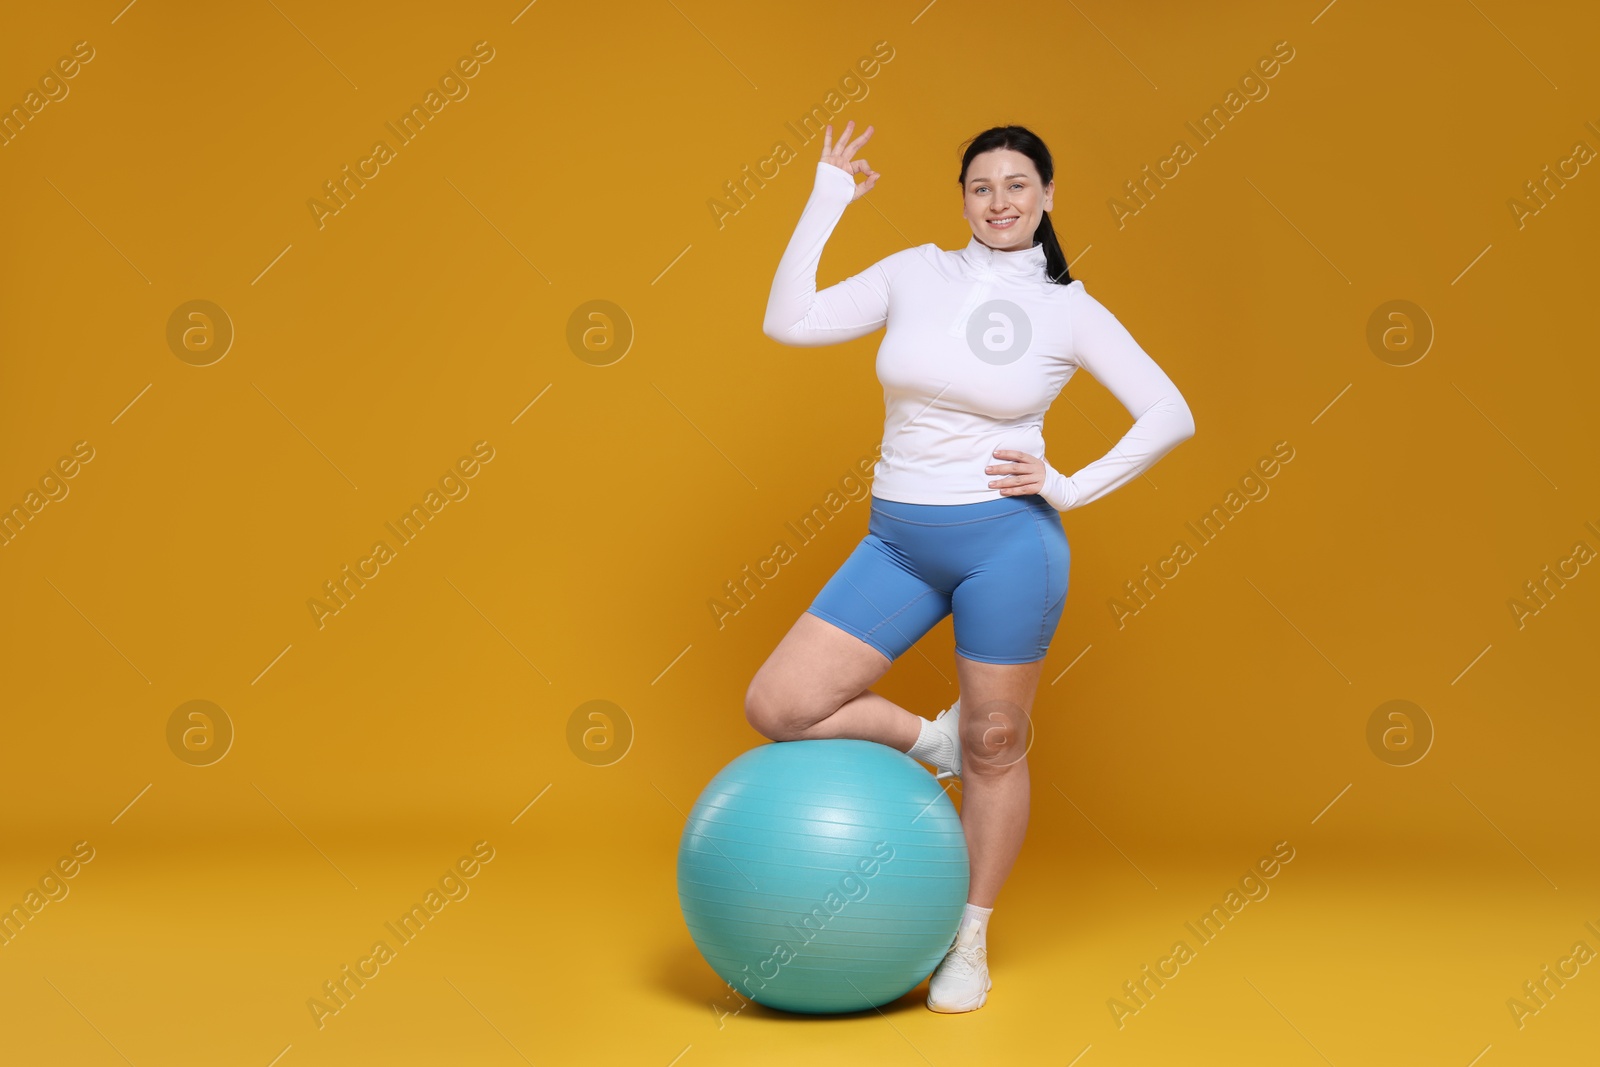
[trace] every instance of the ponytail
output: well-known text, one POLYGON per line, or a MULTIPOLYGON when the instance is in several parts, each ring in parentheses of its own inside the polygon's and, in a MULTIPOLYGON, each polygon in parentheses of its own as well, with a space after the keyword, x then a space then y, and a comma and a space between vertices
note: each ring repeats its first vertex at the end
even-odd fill
POLYGON ((1050 214, 1047 210, 1041 214, 1041 220, 1035 234, 1038 244, 1043 246, 1046 259, 1046 274, 1049 281, 1063 285, 1070 285, 1074 280, 1070 274, 1068 265, 1051 222, 1050 214))

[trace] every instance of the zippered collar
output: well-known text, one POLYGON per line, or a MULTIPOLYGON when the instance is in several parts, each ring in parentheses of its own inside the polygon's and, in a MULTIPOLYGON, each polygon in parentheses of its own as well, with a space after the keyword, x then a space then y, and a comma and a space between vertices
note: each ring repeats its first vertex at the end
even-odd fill
POLYGON ((1046 270, 1046 256, 1042 243, 1036 243, 1027 249, 1014 251, 998 251, 980 241, 976 235, 972 235, 968 244, 958 253, 963 259, 978 275, 986 277, 997 275, 1044 279, 1046 270))

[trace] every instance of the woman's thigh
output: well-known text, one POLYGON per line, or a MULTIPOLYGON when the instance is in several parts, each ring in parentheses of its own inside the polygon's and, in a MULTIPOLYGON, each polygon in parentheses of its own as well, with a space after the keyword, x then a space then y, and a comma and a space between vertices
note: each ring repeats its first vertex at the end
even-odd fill
POLYGON ((1070 552, 1058 511, 1033 502, 997 523, 980 524, 982 539, 965 547, 971 568, 952 592, 956 652, 969 659, 996 664, 1031 663, 1045 658, 1063 611, 1069 578, 1070 552))
POLYGON ((872 645, 808 611, 801 614, 753 677, 746 694, 746 718, 767 736, 782 736, 789 732, 805 730, 866 690, 887 672, 893 661, 872 645))
POLYGON ((746 699, 751 720, 778 717, 803 728, 825 717, 876 682, 899 657, 953 611, 957 653, 971 660, 995 664, 1031 663, 1044 658, 1065 603, 1069 554, 1058 512, 1039 499, 1016 497, 951 507, 875 502, 867 533, 757 672, 746 699))
POLYGON ((884 526, 881 515, 874 514, 867 534, 815 597, 806 612, 830 623, 880 652, 889 662, 897 659, 951 612, 951 599, 948 590, 929 580, 927 567, 893 530, 884 526))
POLYGON ((763 664, 752 681, 746 696, 746 715, 758 729, 782 731, 809 727, 863 692, 885 674, 894 661, 950 612, 948 595, 928 585, 904 566, 904 559, 870 532, 838 569, 763 664))

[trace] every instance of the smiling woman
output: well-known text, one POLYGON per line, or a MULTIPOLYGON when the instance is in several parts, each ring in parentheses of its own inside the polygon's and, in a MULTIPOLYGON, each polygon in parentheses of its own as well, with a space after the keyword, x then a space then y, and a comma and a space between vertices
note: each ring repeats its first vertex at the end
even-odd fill
POLYGON ((1053 161, 1041 138, 1022 126, 992 127, 968 142, 957 179, 970 238, 958 251, 928 243, 902 250, 819 292, 815 280, 824 245, 849 204, 872 189, 880 175, 857 153, 874 129, 851 141, 852 121, 835 146, 828 126, 813 192, 777 268, 763 322, 766 336, 789 345, 815 346, 852 340, 886 327, 875 361, 886 410, 867 534, 760 668, 746 693, 746 720, 773 741, 850 738, 890 745, 965 783, 961 819, 971 850, 971 886, 958 933, 929 984, 927 1006, 938 1012, 966 1012, 983 1006, 991 986, 986 957, 986 922, 1021 847, 1029 806, 1026 752, 1031 704, 1067 595, 1070 552, 1059 513, 1088 504, 1136 478, 1196 429, 1179 389, 1113 315, 1072 278, 1048 213, 1054 202, 1053 161), (1086 369, 1126 407, 1134 423, 1110 451, 1068 476, 1044 461, 1043 419, 1055 397, 1079 368, 1086 369), (866 688, 946 616, 953 615, 961 698, 931 721, 866 688))

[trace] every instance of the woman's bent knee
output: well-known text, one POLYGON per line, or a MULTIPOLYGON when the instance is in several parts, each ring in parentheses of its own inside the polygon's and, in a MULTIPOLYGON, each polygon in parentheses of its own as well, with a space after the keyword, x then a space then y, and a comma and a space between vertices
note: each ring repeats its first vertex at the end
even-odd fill
POLYGON ((759 733, 773 741, 794 740, 804 733, 807 724, 797 723, 790 709, 784 701, 773 694, 770 686, 763 683, 758 675, 747 690, 745 701, 745 715, 748 723, 759 733))

